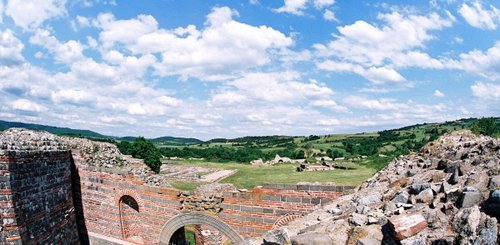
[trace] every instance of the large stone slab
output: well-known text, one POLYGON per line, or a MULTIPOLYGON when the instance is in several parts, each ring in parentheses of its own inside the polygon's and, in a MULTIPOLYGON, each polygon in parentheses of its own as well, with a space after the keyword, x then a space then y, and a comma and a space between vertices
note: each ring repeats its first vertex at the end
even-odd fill
POLYGON ((414 235, 418 233, 427 227, 427 223, 425 218, 419 213, 415 214, 407 214, 395 216, 388 219, 390 224, 394 230, 394 235, 396 239, 401 240, 405 239, 414 235))

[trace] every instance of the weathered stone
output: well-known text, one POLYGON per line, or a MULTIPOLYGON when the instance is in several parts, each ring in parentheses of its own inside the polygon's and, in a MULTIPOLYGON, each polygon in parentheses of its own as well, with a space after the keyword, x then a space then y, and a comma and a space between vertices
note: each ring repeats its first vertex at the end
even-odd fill
POLYGON ((458 169, 455 169, 450 177, 448 181, 449 184, 454 185, 458 183, 459 179, 459 173, 458 169))
POLYGON ((410 188, 410 194, 418 194, 422 191, 427 189, 431 187, 431 184, 427 183, 415 183, 417 184, 413 184, 410 188))
POLYGON ((363 239, 358 239, 355 244, 356 245, 379 245, 381 244, 381 240, 376 239, 372 238, 361 238, 363 239))
POLYGON ((381 194, 379 193, 374 193, 369 195, 361 197, 357 200, 358 205, 363 205, 367 206, 380 203, 382 198, 381 194))
POLYGON ((476 240, 475 240, 473 244, 476 245, 496 244, 498 240, 498 233, 497 220, 494 218, 487 216, 486 215, 484 222, 483 228, 480 230, 476 240))
POLYGON ((295 236, 290 239, 292 245, 331 245, 333 244, 332 240, 327 233, 309 233, 307 234, 303 234, 295 236))
POLYGON ((481 202, 482 198, 482 194, 478 192, 464 191, 466 192, 462 192, 457 202, 457 206, 461 208, 467 208, 477 205, 481 202))
POLYGON ((474 236, 478 227, 480 222, 481 214, 478 205, 470 208, 465 208, 459 211, 459 213, 454 217, 452 225, 453 229, 461 236, 466 237, 474 236))
POLYGON ((350 223, 356 226, 361 226, 367 223, 367 216, 361 214, 355 213, 353 213, 351 218, 349 220, 350 223))
POLYGON ((405 239, 418 233, 427 227, 427 223, 425 218, 421 214, 417 213, 415 214, 401 215, 392 217, 388 219, 389 223, 394 229, 394 235, 396 239, 401 240, 405 239))
POLYGON ((445 239, 436 239, 438 240, 433 240, 431 243, 431 245, 452 245, 452 242, 445 239))
POLYGON ((290 239, 287 228, 281 228, 283 229, 278 229, 269 231, 263 236, 264 244, 267 245, 282 245, 290 243, 290 239))
POLYGON ((496 175, 496 176, 491 177, 489 183, 488 188, 491 190, 500 189, 500 175, 496 175))
POLYGON ((488 213, 492 215, 498 219, 500 219, 500 190, 497 189, 497 190, 492 191, 491 190, 490 195, 486 203, 486 209, 488 213))
POLYGON ((391 202, 396 203, 408 203, 409 197, 409 195, 405 192, 400 192, 402 193, 398 193, 391 201, 391 202))
POLYGON ((432 189, 428 188, 421 192, 416 196, 416 201, 419 203, 431 203, 434 197, 432 189))

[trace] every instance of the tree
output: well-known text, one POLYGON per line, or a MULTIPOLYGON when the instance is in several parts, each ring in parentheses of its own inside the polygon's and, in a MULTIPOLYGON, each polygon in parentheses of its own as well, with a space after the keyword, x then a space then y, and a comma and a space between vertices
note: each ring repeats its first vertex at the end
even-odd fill
POLYGON ((160 159, 161 157, 160 151, 149 141, 142 137, 138 137, 131 143, 125 141, 121 142, 117 145, 121 152, 125 154, 131 155, 136 158, 143 159, 145 164, 149 166, 154 172, 158 173, 160 169, 161 163, 160 159))
POLYGON ((306 158, 311 157, 311 156, 313 152, 312 148, 312 144, 310 142, 305 145, 306 150, 305 154, 306 152, 306 158))
POLYGON ((499 127, 496 122, 494 118, 481 118, 474 123, 471 128, 471 131, 475 133, 476 134, 480 134, 485 135, 492 136, 500 131, 499 127))

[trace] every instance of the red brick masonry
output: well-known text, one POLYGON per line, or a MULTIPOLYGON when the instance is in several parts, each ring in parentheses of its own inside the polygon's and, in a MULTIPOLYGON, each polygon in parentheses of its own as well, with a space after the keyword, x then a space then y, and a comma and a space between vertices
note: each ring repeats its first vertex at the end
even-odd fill
MULTIPOLYGON (((0 154, 0 212, 2 223, 0 223, 0 244, 41 244, 45 243, 64 244, 78 244, 78 231, 83 244, 88 234, 97 234, 136 243, 158 244, 162 228, 169 219, 187 210, 181 210, 183 198, 180 191, 173 189, 149 186, 124 170, 85 166, 79 153, 66 151, 58 152, 38 152, 22 153, 16 152, 0 154)), ((258 237, 274 227, 279 227, 354 188, 341 186, 311 185, 270 184, 245 192, 223 192, 218 204, 218 212, 209 214, 225 223, 242 236, 247 237, 258 237)))

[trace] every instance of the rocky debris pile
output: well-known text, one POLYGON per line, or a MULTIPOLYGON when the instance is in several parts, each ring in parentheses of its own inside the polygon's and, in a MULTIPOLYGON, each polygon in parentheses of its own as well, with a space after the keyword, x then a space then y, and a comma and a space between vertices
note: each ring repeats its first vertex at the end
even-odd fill
POLYGON ((156 186, 171 187, 168 180, 163 176, 155 174, 149 167, 145 165, 141 159, 136 159, 130 156, 121 154, 119 150, 114 144, 103 142, 97 142, 82 138, 78 138, 58 136, 44 131, 29 130, 22 128, 10 128, 0 133, 0 152, 5 151, 22 151, 26 152, 33 151, 67 151, 71 150, 79 154, 83 161, 78 163, 85 165, 102 168, 118 169, 124 173, 131 174, 144 181, 149 185, 156 186))
POLYGON ((205 184, 200 186, 194 190, 194 194, 200 196, 208 196, 208 197, 212 196, 221 197, 224 192, 232 192, 237 191, 236 187, 232 184, 226 183, 208 183, 210 184, 205 184))
POLYGON ((181 199, 182 206, 181 210, 184 211, 206 212, 214 214, 218 213, 222 210, 221 205, 223 199, 220 197, 212 195, 208 195, 206 194, 202 196, 196 195, 189 192, 182 192, 178 195, 181 199))
POLYGON ((86 165, 92 166, 110 168, 117 166, 125 166, 140 161, 140 160, 129 157, 122 155, 117 147, 113 144, 105 142, 97 142, 82 138, 62 137, 68 146, 73 150, 79 151, 85 161, 86 165))
POLYGON ((44 131, 39 131, 29 130, 21 128, 10 128, 0 133, 0 150, 3 151, 63 151, 68 150, 68 147, 63 140, 59 137, 44 131))
POLYGON ((272 231, 264 236, 264 245, 266 236, 282 241, 277 244, 432 244, 498 244, 498 220, 500 216, 500 140, 482 136, 477 136, 466 130, 446 134, 437 140, 426 145, 420 152, 397 158, 385 168, 361 185, 355 193, 341 197, 320 209, 304 217, 291 222, 287 227, 272 231))

